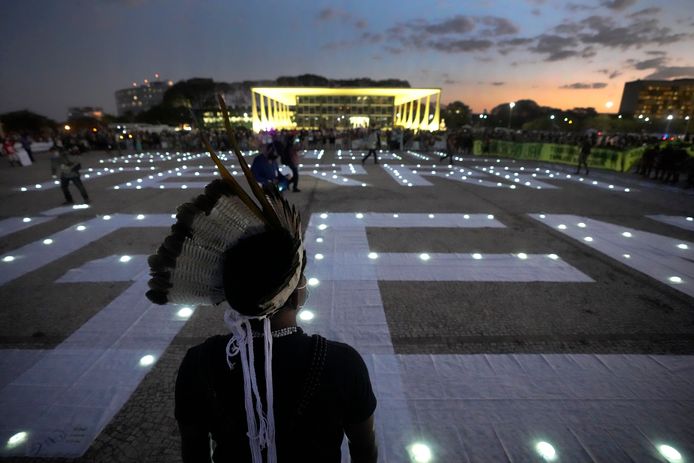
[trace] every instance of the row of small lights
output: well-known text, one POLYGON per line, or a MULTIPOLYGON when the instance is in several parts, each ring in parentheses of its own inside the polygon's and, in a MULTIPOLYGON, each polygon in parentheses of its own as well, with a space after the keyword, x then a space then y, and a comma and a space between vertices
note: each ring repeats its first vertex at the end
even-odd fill
MULTIPOLYGON (((668 276, 668 281, 674 284, 680 284, 684 281, 681 277, 677 276, 668 276)), ((676 247, 682 250, 688 250, 689 246, 685 243, 678 243, 676 247)), ((622 236, 628 239, 634 236, 630 231, 626 231, 621 233, 622 236)), ((576 226, 583 229, 588 227, 584 222, 580 222, 576 224, 576 226)), ((590 243, 595 239, 590 236, 585 236, 583 240, 590 243)), ((560 224, 556 226, 560 230, 566 230, 568 227, 564 224, 560 224)), ((626 259, 630 259, 632 255, 628 254, 621 255, 626 259)), ((546 217, 543 213, 538 216, 542 219, 546 217)), ((690 217, 687 217, 688 222, 691 218, 693 222, 694 218, 690 217)))

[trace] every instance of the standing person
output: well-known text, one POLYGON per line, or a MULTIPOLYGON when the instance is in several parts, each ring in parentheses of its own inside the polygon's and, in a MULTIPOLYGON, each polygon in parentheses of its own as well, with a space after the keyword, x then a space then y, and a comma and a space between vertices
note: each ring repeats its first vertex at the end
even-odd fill
POLYGON ((7 158, 12 168, 16 164, 21 167, 21 163, 18 158, 14 147, 14 143, 10 136, 2 140, 1 146, 2 150, 2 154, 7 158))
POLYGON ((268 143, 254 159, 250 169, 256 181, 263 186, 277 186, 280 191, 286 190, 288 183, 286 178, 281 174, 277 162, 278 156, 274 143, 268 143))
POLYGON ((60 185, 64 195, 65 199, 64 205, 72 204, 74 203, 73 198, 69 190, 69 183, 72 182, 81 194, 85 204, 89 204, 90 202, 87 192, 81 181, 80 174, 81 164, 74 161, 67 151, 63 151, 58 153, 58 161, 55 163, 52 162, 52 169, 54 176, 56 173, 56 164, 60 177, 60 185))
POLYGON ((374 158, 374 163, 379 164, 378 160, 377 151, 380 147, 381 143, 380 136, 380 132, 376 127, 371 133, 368 138, 368 144, 369 148, 368 152, 366 156, 362 158, 361 163, 364 164, 367 159, 373 154, 374 158))
POLYGON ((35 161, 33 157, 33 155, 31 147, 31 141, 27 133, 23 133, 20 139, 20 142, 22 146, 26 152, 32 163, 36 162, 35 161))
POLYGON ((290 134, 286 136, 282 153, 282 160, 283 164, 289 167, 292 173, 292 177, 288 184, 292 186, 292 192, 298 192, 302 191, 298 188, 299 174, 298 164, 299 162, 299 157, 298 150, 295 143, 295 138, 293 134, 290 134))
POLYGON ((441 157, 440 162, 448 158, 449 160, 449 165, 453 165, 453 157, 455 154, 458 147, 457 138, 456 133, 450 132, 446 139, 446 152, 445 156, 441 157))
POLYGON ((590 175, 589 174, 589 170, 587 162, 590 155, 592 146, 591 141, 589 137, 584 137, 580 150, 578 162, 577 170, 575 174, 580 174, 581 166, 585 166, 586 176, 590 175))
MULTIPOLYGON (((296 323, 296 314, 307 298, 305 271, 306 257, 298 212, 272 187, 260 192, 252 178, 246 178, 253 192, 250 197, 224 168, 220 167, 225 179, 212 181, 197 199, 178 208, 177 222, 161 247, 149 260, 152 278, 146 296, 156 304, 176 303, 220 305, 229 334, 214 336, 188 350, 178 372, 175 395, 175 416, 179 424, 183 463, 212 461, 337 463, 341 461, 341 444, 346 434, 352 462, 377 462, 374 423, 374 413, 377 405, 363 358, 348 344, 330 341, 318 335, 307 336, 296 323)), ((237 157, 242 165, 246 162, 239 153, 237 157)))

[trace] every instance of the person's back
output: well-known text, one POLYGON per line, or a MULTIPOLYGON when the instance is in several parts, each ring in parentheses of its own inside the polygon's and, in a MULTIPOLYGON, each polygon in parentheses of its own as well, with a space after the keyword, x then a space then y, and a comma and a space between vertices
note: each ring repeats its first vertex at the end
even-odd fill
MULTIPOLYGON (((358 353, 348 345, 308 336, 299 329, 293 333, 273 339, 273 359, 274 409, 278 462, 340 462, 343 436, 352 427, 358 425, 371 417, 376 407, 376 400, 372 391, 366 366, 358 353), (312 360, 324 349, 324 362, 316 366, 312 360)), ((181 366, 176 387, 176 418, 181 423, 188 423, 210 433, 215 442, 214 461, 251 462, 248 440, 243 398, 243 377, 240 366, 230 371, 224 354, 230 336, 215 336, 189 350, 181 366)), ((262 338, 254 339, 256 370, 261 397, 265 395, 264 359, 262 353, 262 338)), ((184 461, 198 461, 210 452, 207 442, 202 440, 199 446, 184 447, 184 461)), ((359 453, 352 449, 353 461, 358 461, 359 453)), ((370 461, 367 454, 365 461, 370 461)))

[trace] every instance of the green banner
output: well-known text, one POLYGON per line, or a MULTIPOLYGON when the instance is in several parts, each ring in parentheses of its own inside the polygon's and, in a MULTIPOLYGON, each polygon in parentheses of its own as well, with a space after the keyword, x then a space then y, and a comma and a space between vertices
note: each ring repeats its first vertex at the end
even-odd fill
MULTIPOLYGON (((489 154, 518 159, 531 160, 577 165, 581 147, 574 145, 567 145, 547 143, 521 142, 513 142, 497 140, 491 140, 489 144, 489 154)), ((604 148, 593 148, 588 159, 588 165, 592 167, 608 169, 616 171, 628 171, 636 164, 643 154, 644 148, 641 147, 623 151, 604 148)), ((482 155, 482 140, 476 140, 473 151, 475 155, 482 155)))

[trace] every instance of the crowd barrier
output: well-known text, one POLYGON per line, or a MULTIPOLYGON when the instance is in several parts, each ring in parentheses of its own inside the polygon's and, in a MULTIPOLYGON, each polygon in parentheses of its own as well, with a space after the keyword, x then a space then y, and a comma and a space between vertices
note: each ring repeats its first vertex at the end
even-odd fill
MULTIPOLYGON (((482 140, 475 140, 473 152, 476 155, 488 154, 519 159, 532 160, 577 165, 580 152, 580 146, 548 143, 520 142, 513 142, 498 140, 490 140, 488 153, 482 153, 482 140)), ((645 151, 645 147, 641 147, 624 150, 618 150, 594 147, 588 159, 588 166, 623 172, 631 170, 640 159, 645 151)), ((694 151, 689 147, 689 155, 694 157, 694 151)))

